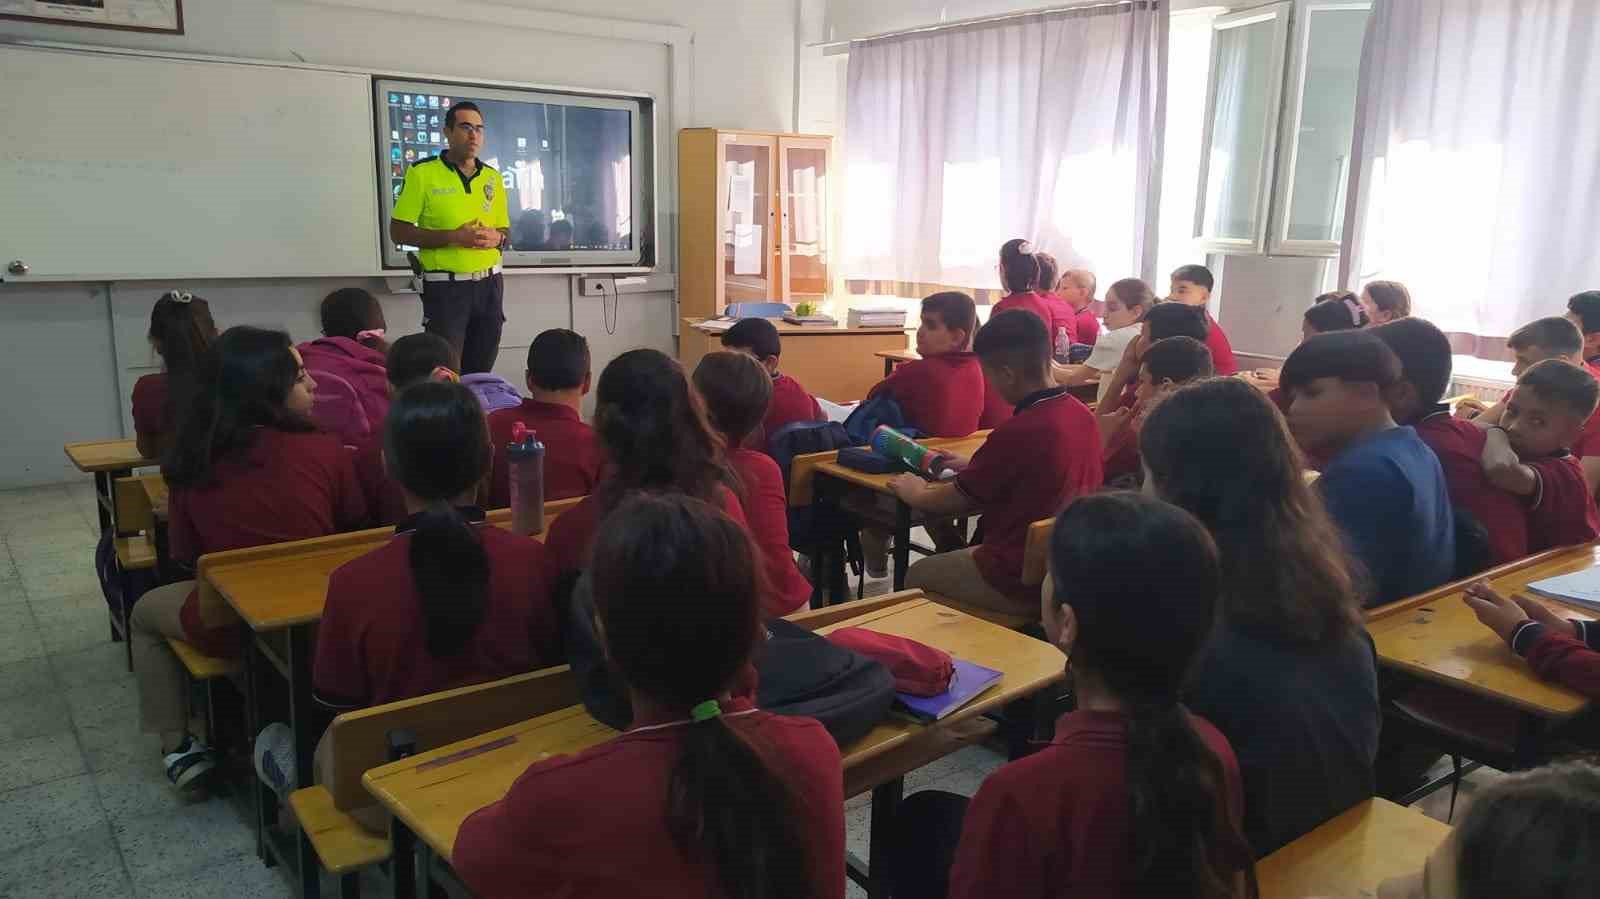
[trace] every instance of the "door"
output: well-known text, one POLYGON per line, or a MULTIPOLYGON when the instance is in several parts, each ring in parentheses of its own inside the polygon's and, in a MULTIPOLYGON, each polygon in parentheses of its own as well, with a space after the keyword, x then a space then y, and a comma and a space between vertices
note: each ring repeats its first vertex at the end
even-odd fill
POLYGON ((778 211, 773 189, 778 142, 774 136, 731 133, 719 133, 718 212, 721 254, 718 265, 716 310, 720 312, 728 303, 782 301, 782 287, 776 276, 778 211))
POLYGON ((779 169, 782 222, 779 244, 784 301, 793 304, 822 301, 830 291, 829 196, 828 184, 830 141, 825 138, 779 137, 780 162, 779 169))

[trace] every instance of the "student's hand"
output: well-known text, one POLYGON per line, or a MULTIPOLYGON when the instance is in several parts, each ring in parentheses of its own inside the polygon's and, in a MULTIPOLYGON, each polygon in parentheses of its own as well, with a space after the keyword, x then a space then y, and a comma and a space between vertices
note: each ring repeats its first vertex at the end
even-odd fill
POLYGON ((1453 417, 1463 420, 1474 420, 1488 410, 1489 406, 1475 397, 1468 397, 1459 401, 1454 407, 1453 417))
POLYGON ((1520 460, 1510 444, 1506 432, 1498 427, 1487 431, 1485 444, 1480 460, 1483 470, 1492 477, 1497 472, 1501 472, 1521 464, 1520 460))
POLYGON ((896 497, 908 505, 912 505, 915 496, 923 492, 926 482, 919 476, 908 474, 903 474, 891 479, 890 486, 896 497))
POLYGON ((1102 449, 1108 447, 1115 438, 1133 421, 1135 414, 1134 408, 1128 407, 1122 407, 1097 416, 1101 437, 1102 449))
POLYGON ((1463 597, 1464 601, 1474 612, 1479 620, 1504 641, 1509 642, 1517 627, 1530 618, 1520 605, 1496 592, 1484 579, 1468 586, 1463 597))
POLYGON ((1542 604, 1524 595, 1516 594, 1510 598, 1531 619, 1558 633, 1578 639, 1580 635, 1576 623, 1562 617, 1542 604))

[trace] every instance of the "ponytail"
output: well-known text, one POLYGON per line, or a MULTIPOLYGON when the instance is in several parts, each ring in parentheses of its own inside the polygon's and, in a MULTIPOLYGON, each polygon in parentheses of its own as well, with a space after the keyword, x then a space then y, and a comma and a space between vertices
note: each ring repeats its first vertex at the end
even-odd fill
POLYGON ((1024 239, 1018 238, 1007 241, 1002 246, 1000 252, 1000 264, 1003 286, 1008 293, 1021 293, 1039 289, 1042 272, 1041 264, 1032 245, 1024 239))
POLYGON ((215 324, 207 301, 186 291, 174 290, 162 295, 153 306, 147 336, 162 358, 163 368, 167 375, 167 419, 175 427, 192 403, 199 372, 209 346, 216 336, 215 324))
POLYGON ((1255 899, 1259 894, 1250 848, 1230 814, 1226 780, 1221 763, 1195 730, 1175 695, 1152 701, 1126 701, 1126 775, 1133 856, 1133 895, 1187 897, 1195 899, 1235 899, 1237 872, 1245 873, 1245 899, 1255 899))
POLYGON ((704 860, 716 873, 721 899, 802 899, 808 895, 811 878, 805 854, 795 850, 806 843, 797 822, 801 820, 796 795, 741 735, 735 733, 720 716, 688 724, 681 742, 681 755, 668 780, 668 829, 677 847, 687 858, 704 860))
POLYGON ((409 548, 409 564, 420 604, 429 655, 437 659, 449 658, 461 650, 476 633, 483 621, 487 610, 490 572, 487 554, 474 526, 454 507, 445 502, 431 506, 417 516, 409 548))

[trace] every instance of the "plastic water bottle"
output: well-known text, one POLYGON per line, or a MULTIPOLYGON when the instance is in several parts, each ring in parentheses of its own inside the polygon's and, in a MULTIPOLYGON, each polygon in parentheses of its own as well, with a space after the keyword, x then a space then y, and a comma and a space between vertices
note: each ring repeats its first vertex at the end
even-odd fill
POLYGON ((943 479, 954 473, 949 463, 950 455, 923 445, 886 425, 881 425, 873 431, 870 443, 872 449, 880 455, 899 461, 913 470, 935 479, 943 479))
POLYGON ((1057 330, 1054 345, 1054 355, 1058 361, 1065 361, 1069 358, 1072 344, 1071 339, 1065 327, 1059 327, 1057 330))
POLYGON ((544 531, 544 472, 543 467, 545 447, 537 438, 536 434, 521 421, 513 425, 511 443, 507 446, 510 498, 514 532, 523 536, 534 536, 544 531))

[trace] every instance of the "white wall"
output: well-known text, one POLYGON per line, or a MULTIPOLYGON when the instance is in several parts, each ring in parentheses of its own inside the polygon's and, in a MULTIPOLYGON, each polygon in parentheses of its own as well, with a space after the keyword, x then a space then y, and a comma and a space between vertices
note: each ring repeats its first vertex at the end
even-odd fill
MULTIPOLYGON (((659 100, 660 227, 675 234, 677 205, 667 176, 675 169, 674 105, 681 104, 688 125, 787 131, 794 124, 796 7, 794 0, 699 0, 666 4, 637 0, 387 0, 362 9, 364 0, 190 0, 184 7, 186 35, 155 35, 0 20, 0 39, 29 39, 381 69, 458 77, 651 92, 659 100), (692 63, 681 96, 671 95, 671 55, 663 44, 552 33, 536 28, 538 10, 679 26, 693 33, 692 63), (468 20, 465 13, 519 23, 500 26, 468 20)), ((212 300, 219 325, 250 323, 286 327, 298 341, 316 336, 316 304, 328 291, 354 282, 383 297, 391 334, 411 333, 420 325, 420 305, 414 296, 391 296, 382 280, 278 279, 175 284, 142 282, 50 285, 0 284, 0 348, 12 388, 0 400, 0 420, 13 423, 11 436, 0 445, 0 488, 78 478, 59 449, 64 442, 132 434, 127 402, 134 379, 155 365, 144 339, 150 304, 162 291, 180 285, 212 300)), ((589 337, 597 369, 618 353, 639 345, 673 351, 674 304, 669 282, 651 293, 625 293, 607 308, 600 298, 571 298, 566 276, 519 275, 506 277, 506 328, 497 372, 518 383, 531 337, 547 327, 571 326, 589 337)), ((663 272, 672 272, 671 243, 663 239, 663 272)))

